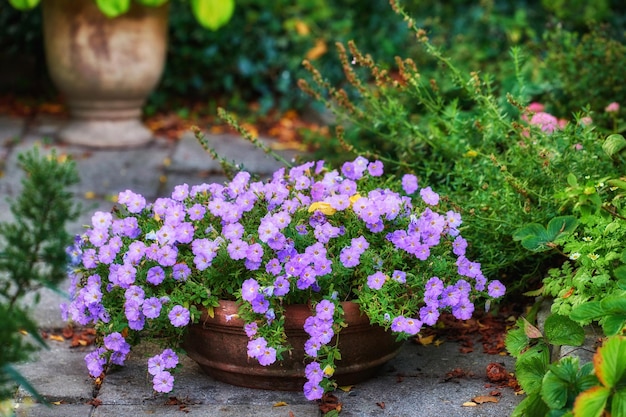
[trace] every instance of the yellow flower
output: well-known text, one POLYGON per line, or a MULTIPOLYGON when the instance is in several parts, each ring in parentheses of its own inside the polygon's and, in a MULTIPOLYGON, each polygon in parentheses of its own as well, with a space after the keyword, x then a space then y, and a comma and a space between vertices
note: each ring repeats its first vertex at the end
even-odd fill
POLYGON ((314 202, 309 206, 308 211, 310 213, 317 211, 321 212, 325 215, 332 215, 336 213, 336 209, 332 208, 330 204, 326 202, 314 202))
POLYGON ((332 366, 328 365, 323 369, 323 372, 326 377, 330 377, 334 374, 335 370, 332 366))
POLYGON ((595 254, 596 253, 592 253, 587 255, 590 259, 594 261, 598 259, 599 259, 599 255, 595 254))
POLYGON ((474 158, 479 154, 474 150, 470 150, 466 152, 464 156, 470 158, 474 158))
POLYGON ((349 200, 350 200, 350 206, 351 206, 362 196, 358 193, 357 193, 352 196, 351 196, 349 200))

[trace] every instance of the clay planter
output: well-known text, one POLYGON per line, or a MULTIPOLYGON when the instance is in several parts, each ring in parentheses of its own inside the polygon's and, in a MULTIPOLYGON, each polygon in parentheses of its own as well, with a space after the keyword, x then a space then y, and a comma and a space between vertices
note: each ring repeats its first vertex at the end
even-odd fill
MULTIPOLYGON (((216 308, 214 318, 204 314, 198 324, 189 327, 183 346, 186 350, 189 357, 198 363, 205 372, 216 379, 234 385, 261 389, 295 391, 301 390, 305 382, 304 369, 306 365, 303 347, 305 342, 309 337, 302 327, 305 319, 311 314, 307 305, 294 305, 287 308, 285 327, 289 342, 293 348, 292 353, 284 353, 284 360, 269 366, 260 366, 256 360, 247 357, 247 348, 248 338, 243 330, 244 321, 237 319, 226 320, 226 316, 238 313, 236 302, 222 301, 220 307, 216 308)), ((375 375, 382 366, 399 352, 402 343, 395 341, 395 336, 380 327, 370 325, 367 316, 361 314, 357 304, 348 302, 342 304, 348 326, 339 333, 339 344, 342 359, 336 362, 337 368, 333 377, 339 385, 352 385, 375 375)))
POLYGON ((126 147, 142 145, 152 140, 152 134, 140 121, 143 106, 147 97, 156 86, 162 74, 165 62, 167 42, 168 3, 160 7, 147 7, 133 1, 130 11, 112 19, 108 18, 97 8, 95 0, 44 0, 42 4, 45 48, 48 70, 56 87, 65 97, 70 113, 69 123, 59 131, 59 139, 67 143, 99 147, 126 147))

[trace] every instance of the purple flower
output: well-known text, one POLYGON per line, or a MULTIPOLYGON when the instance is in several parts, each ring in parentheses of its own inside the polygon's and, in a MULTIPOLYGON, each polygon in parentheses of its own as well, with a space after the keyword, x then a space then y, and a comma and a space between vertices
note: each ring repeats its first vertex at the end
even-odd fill
POLYGON ((164 359, 161 355, 156 355, 148 359, 148 372, 153 376, 157 375, 165 370, 166 368, 165 364, 164 359))
POLYGON ((426 305, 420 309, 420 319, 423 323, 427 325, 432 326, 436 323, 439 317, 439 310, 434 306, 430 305, 426 305))
POLYGON ((433 206, 438 204, 439 202, 439 195, 432 190, 430 186, 425 188, 420 189, 420 195, 422 199, 426 204, 433 205, 433 206))
POLYGON ((360 253, 357 248, 356 250, 353 246, 343 248, 340 252, 340 256, 339 258, 343 266, 347 268, 351 268, 359 265, 360 261, 360 253))
POLYGON ((407 324, 407 319, 403 316, 398 316, 392 320, 391 329, 395 332, 403 332, 406 330, 407 324))
POLYGON ((165 369, 169 369, 174 368, 178 365, 179 359, 176 353, 171 349, 165 349, 160 355, 162 359, 164 366, 165 369))
POLYGON ((269 301, 262 295, 264 294, 257 294, 257 295, 251 302, 252 310, 256 313, 261 314, 266 313, 269 307, 269 301))
POLYGON ((174 327, 181 327, 185 326, 189 323, 190 319, 190 313, 187 309, 179 305, 175 305, 172 309, 168 315, 169 320, 174 327))
POLYGON ((123 352, 127 353, 130 349, 130 346, 119 332, 114 332, 104 338, 104 344, 105 348, 111 351, 116 352, 123 352))
POLYGON ((162 305, 161 301, 157 297, 152 297, 145 300, 142 305, 142 309, 143 313, 147 318, 152 319, 159 317, 161 311, 162 305))
POLYGON ((444 287, 443 282, 442 280, 437 277, 431 277, 425 286, 425 292, 433 296, 439 296, 442 292, 444 287))
POLYGON ((165 273, 163 269, 159 266, 154 266, 149 269, 147 273, 146 281, 151 284, 154 285, 158 285, 162 283, 165 278, 165 273))
POLYGON ((305 342, 304 347, 305 353, 309 356, 313 357, 317 357, 321 345, 318 339, 313 337, 309 339, 305 342))
POLYGON ((146 201, 144 197, 129 190, 127 190, 118 194, 118 203, 125 205, 130 213, 140 213, 144 209, 146 205, 146 201))
POLYGON ((420 331, 422 326, 422 322, 418 320, 411 318, 406 318, 405 322, 404 331, 406 333, 410 335, 415 335, 420 331))
POLYGON ((333 319, 335 308, 335 304, 328 300, 321 300, 316 306, 316 316, 322 320, 329 321, 333 319))
POLYGON ((158 392, 165 393, 172 392, 174 379, 170 372, 166 371, 163 371, 153 377, 153 389, 158 392))
POLYGON ((377 290, 381 289, 386 280, 386 278, 385 274, 380 271, 378 271, 373 274, 368 276, 367 281, 367 285, 372 289, 377 290))
POLYGON ((248 338, 252 338, 256 335, 258 330, 258 326, 256 322, 251 322, 253 323, 248 323, 244 325, 244 330, 248 338))
POLYGON ((205 207, 203 205, 196 203, 186 211, 188 215, 190 220, 195 221, 201 220, 203 218, 206 211, 205 207))
POLYGON ((264 353, 265 349, 267 346, 267 341, 262 337, 260 337, 249 341, 247 345, 247 353, 249 357, 253 358, 257 358, 264 353))
POLYGON ((377 160, 368 164, 368 171, 371 176, 375 177, 379 177, 383 175, 383 166, 382 162, 377 160))
POLYGON ((259 293, 260 286, 256 280, 251 278, 243 282, 242 287, 242 297, 245 301, 252 302, 256 298, 259 293))
POLYGON ((276 350, 272 347, 266 346, 263 350, 260 355, 256 357, 259 362, 262 366, 267 366, 273 364, 276 360, 276 350))
POLYGON ((105 348, 98 348, 85 356, 85 361, 90 375, 95 378, 99 377, 103 373, 104 369, 104 365, 106 364, 106 359, 102 356, 105 352, 105 348))
POLYGON ((175 265, 174 265, 172 269, 172 276, 175 280, 180 281, 184 281, 188 278, 191 273, 191 269, 185 264, 183 263, 179 263, 175 265))
POLYGON ((319 362, 314 361, 306 365, 305 370, 305 376, 309 382, 315 384, 319 384, 323 380, 324 376, 323 371, 320 366, 319 362))
POLYGON ((453 253, 458 256, 464 256, 466 252, 467 245, 467 241, 462 237, 460 235, 455 237, 455 239, 452 244, 453 248, 453 253))
POLYGON ((402 178, 402 187, 404 191, 407 195, 413 194, 418 188, 418 181, 416 176, 412 174, 405 174, 402 178))
POLYGON ((504 295, 505 291, 505 287, 500 281, 496 280, 489 282, 488 288, 488 292, 489 296, 494 298, 498 298, 504 295))
POLYGON ((468 298, 463 297, 457 305, 452 309, 452 313, 454 317, 460 320, 466 320, 470 319, 474 310, 474 306, 468 298))
POLYGON ((305 397, 311 401, 321 399, 323 395, 324 391, 322 387, 318 384, 309 381, 305 383, 303 388, 305 397))

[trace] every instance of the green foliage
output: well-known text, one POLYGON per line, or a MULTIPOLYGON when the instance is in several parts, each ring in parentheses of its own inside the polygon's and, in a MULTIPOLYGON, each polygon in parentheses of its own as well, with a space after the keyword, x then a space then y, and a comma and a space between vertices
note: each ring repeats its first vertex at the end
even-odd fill
POLYGON ((614 416, 626 416, 626 336, 612 336, 607 339, 594 355, 593 366, 599 383, 588 388, 577 398, 573 409, 575 417, 600 416, 607 412, 614 416))
MULTIPOLYGON (((626 89, 621 81, 623 77, 623 69, 626 65, 626 45, 621 41, 616 40, 609 32, 609 28, 595 24, 591 33, 582 34, 558 28, 545 34, 545 40, 541 45, 545 56, 539 67, 539 78, 538 82, 543 93, 538 95, 544 101, 551 104, 552 112, 562 117, 589 105, 595 123, 606 128, 610 128, 612 115, 603 110, 610 102, 626 103, 626 89)), ((617 128, 617 132, 624 132, 626 124, 617 128)))
MULTIPOLYGON (((567 234, 557 242, 559 249, 567 259, 560 268, 552 269, 544 279, 543 293, 554 298, 552 312, 568 315, 572 308, 585 304, 598 302, 617 291, 621 293, 626 284, 626 208, 623 203, 626 196, 626 182, 622 179, 602 178, 598 180, 587 179, 581 183, 574 175, 570 174, 568 178, 568 186, 555 195, 564 210, 570 210, 579 217, 580 227, 577 232, 567 234)), ((615 334, 616 319, 610 319, 604 324, 612 329, 608 334, 615 334)), ((583 323, 600 318, 589 316, 585 313, 583 323)), ((583 307, 588 310, 592 307, 583 307)))
POLYGON ((522 246, 527 249, 536 252, 549 250, 556 245, 559 239, 573 232, 578 225, 577 219, 573 216, 560 216, 551 219, 546 228, 539 224, 533 223, 528 224, 517 230, 513 235, 513 239, 521 241, 522 246))
POLYGON ((553 363, 551 361, 553 347, 559 345, 580 346, 584 341, 584 332, 581 326, 566 316, 551 315, 546 318, 544 329, 545 336, 535 327, 523 318, 518 321, 516 327, 508 332, 505 343, 510 354, 516 358, 516 377, 527 396, 514 410, 513 416, 544 416, 562 416, 571 411, 575 400, 580 393, 596 385, 598 381, 592 372, 593 368, 591 364, 579 365, 579 358, 567 356, 561 358, 553 363))
MULTIPOLYGON (((422 63, 429 58, 437 73, 423 73, 413 59, 397 59, 394 70, 361 52, 355 43, 339 46, 339 54, 348 83, 340 88, 324 77, 317 68, 309 64, 312 83, 303 79, 299 85, 307 93, 322 102, 339 117, 338 141, 317 141, 313 143, 326 158, 347 158, 346 154, 352 152, 380 159, 397 172, 415 172, 424 186, 429 185, 449 197, 448 203, 453 207, 462 207, 463 221, 469 226, 468 239, 472 244, 470 251, 481 263, 486 274, 514 277, 517 285, 524 286, 520 276, 540 272, 554 257, 554 252, 532 253, 526 249, 545 249, 571 232, 577 222, 561 209, 554 195, 564 190, 569 175, 596 181, 615 172, 617 163, 602 150, 603 134, 582 120, 582 112, 562 127, 547 127, 533 121, 535 113, 527 109, 527 63, 518 47, 512 50, 508 66, 502 65, 499 79, 514 79, 517 83, 509 89, 518 95, 505 94, 492 75, 463 71, 461 66, 433 43, 424 30, 415 28, 422 63), (516 230, 527 224, 537 224, 517 237, 527 239, 522 247, 513 237, 516 230)), ((417 21, 404 14, 409 26, 416 27, 417 21)))
POLYGON ((26 294, 44 287, 54 288, 66 275, 67 255, 64 250, 72 240, 65 230, 65 223, 77 216, 71 193, 66 189, 78 181, 74 164, 70 162, 62 162, 54 152, 48 157, 38 155, 40 151, 36 149, 18 156, 19 164, 26 174, 22 184, 23 189, 17 199, 11 202, 11 212, 14 218, 13 223, 0 223, 0 400, 10 398, 12 393, 10 382, 21 383, 21 378, 11 364, 25 360, 39 346, 45 346, 44 341, 40 338, 35 324, 29 316, 29 310, 19 303, 26 294), (29 340, 19 332, 27 331, 33 339, 29 340))

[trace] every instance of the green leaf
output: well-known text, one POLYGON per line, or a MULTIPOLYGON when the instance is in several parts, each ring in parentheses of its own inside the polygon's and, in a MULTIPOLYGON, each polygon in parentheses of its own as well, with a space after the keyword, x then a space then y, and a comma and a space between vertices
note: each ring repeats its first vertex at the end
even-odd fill
POLYGON ((608 336, 612 336, 620 334, 626 323, 626 314, 613 314, 609 315, 602 320, 601 323, 604 334, 608 336))
POLYGON ((570 172, 567 176, 567 182, 569 186, 573 187, 577 187, 578 185, 578 183, 575 175, 571 173, 570 172))
POLYGON ((607 181, 607 184, 612 187, 617 187, 626 190, 626 181, 621 180, 617 179, 612 179, 607 181))
POLYGON ((579 359, 575 357, 570 356, 566 356, 557 363, 553 364, 549 366, 549 370, 553 375, 562 380, 569 383, 574 383, 578 377, 579 365, 579 359))
POLYGON ((611 399, 611 416, 626 416, 626 389, 623 388, 614 393, 611 399))
POLYGON ((170 0, 136 0, 137 2, 149 7, 158 7, 168 2, 170 0))
POLYGON ((545 233, 545 229, 542 225, 535 223, 530 223, 516 230, 512 236, 515 241, 520 241, 527 237, 532 236, 536 236, 540 234, 545 233))
POLYGON ((607 155, 612 157, 618 153, 626 147, 626 139, 622 135, 618 134, 613 134, 608 136, 602 146, 603 149, 607 155))
POLYGON ((105 15, 110 18, 113 18, 125 13, 130 9, 131 0, 95 0, 98 7, 102 12, 105 15))
POLYGON ((529 339, 526 335, 521 321, 517 321, 517 327, 508 331, 506 335, 505 341, 505 345, 508 352, 513 356, 517 358, 529 345, 529 339))
POLYGON ((626 336, 614 336, 608 338, 600 348, 595 352, 593 360, 597 377, 605 387, 612 388, 616 386, 619 381, 623 378, 626 371, 626 336))
POLYGON ((545 403, 552 409, 560 409, 564 407, 567 401, 568 393, 568 387, 569 383, 560 378, 550 370, 544 376, 541 389, 541 396, 545 403))
POLYGON ((540 344, 531 348, 517 359, 516 364, 516 376, 520 384, 526 393, 531 394, 540 392, 543 378, 547 371, 547 367, 550 359, 549 350, 544 344, 540 344))
POLYGON ((534 393, 526 396, 518 405, 514 410, 511 417, 543 416, 545 416, 550 410, 541 397, 539 393, 534 393))
POLYGON ((547 231, 548 235, 552 241, 556 240, 560 236, 572 233, 575 230, 579 223, 575 216, 559 216, 550 220, 547 227, 547 231))
POLYGON ((608 314, 613 313, 626 313, 626 298, 622 296, 609 296, 600 301, 602 309, 608 314))
POLYGON ((234 12, 235 4, 234 0, 191 0, 192 12, 201 25, 213 31, 215 31, 229 22, 234 12))
POLYGON ((600 301, 591 301, 577 306, 573 308, 571 313, 570 318, 576 321, 587 322, 591 320, 596 320, 604 316, 606 312, 602 307, 600 301))
POLYGON ((568 317, 556 314, 552 314, 546 318, 544 329, 546 337, 551 344, 558 345, 579 346, 583 344, 585 338, 584 329, 577 323, 568 317))
POLYGON ((33 8, 39 4, 40 0, 9 0, 9 3, 14 7, 19 10, 25 11, 33 9, 33 8))
POLYGON ((619 280, 626 280, 626 265, 620 265, 619 267, 615 268, 613 272, 614 272, 615 278, 617 278, 619 280))
POLYGON ((594 417, 600 417, 604 411, 610 392, 608 388, 597 386, 578 395, 575 401, 573 410, 575 416, 594 417))

